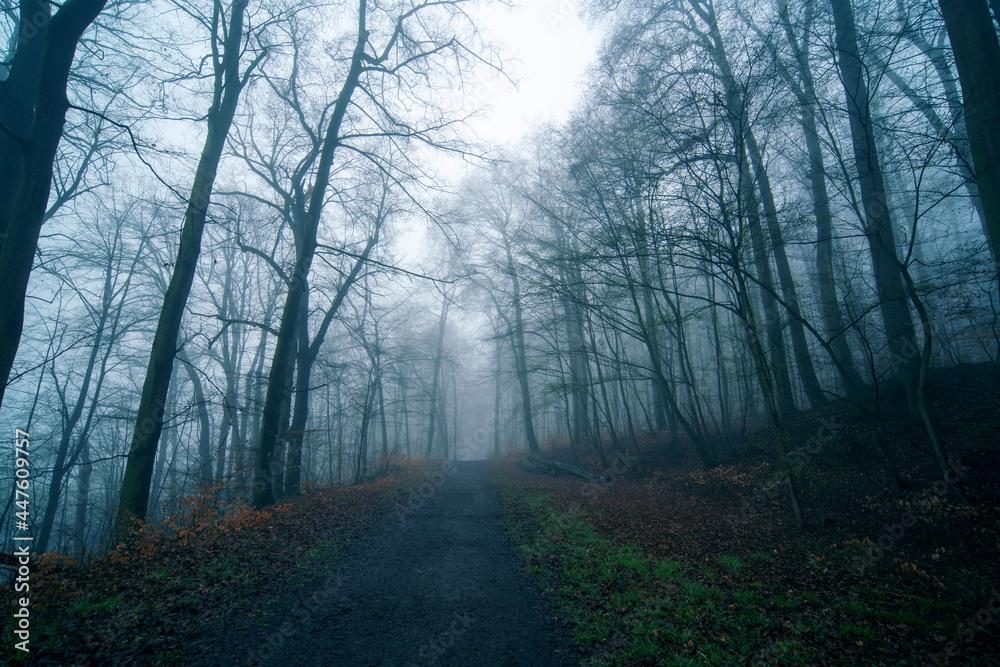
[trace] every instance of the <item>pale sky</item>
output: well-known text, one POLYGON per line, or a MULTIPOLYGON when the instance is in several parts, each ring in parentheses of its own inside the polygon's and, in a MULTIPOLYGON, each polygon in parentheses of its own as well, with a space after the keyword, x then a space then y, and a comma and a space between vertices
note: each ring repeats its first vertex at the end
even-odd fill
POLYGON ((473 13, 484 35, 520 62, 511 62, 504 66, 518 83, 516 91, 507 82, 487 82, 472 94, 470 101, 493 106, 480 118, 471 124, 481 138, 498 143, 513 141, 527 133, 534 124, 548 120, 565 121, 577 99, 585 70, 595 57, 600 41, 600 32, 588 28, 577 16, 578 7, 576 0, 517 0, 517 6, 510 10, 499 4, 487 4, 473 13))
MULTIPOLYGON (((526 135, 538 124, 548 121, 562 122, 567 120, 578 99, 586 70, 596 57, 602 37, 600 29, 590 29, 577 15, 577 0, 515 0, 516 6, 510 10, 499 3, 482 3, 471 13, 484 37, 511 59, 504 63, 504 70, 517 84, 516 88, 502 77, 470 87, 465 103, 469 110, 487 107, 468 123, 471 141, 480 140, 496 146, 513 143, 526 135)), ((420 267, 427 255, 426 220, 419 216, 397 236, 393 245, 400 254, 401 263, 409 268, 420 267)), ((470 165, 458 159, 437 154, 433 159, 455 185, 469 173, 470 165)))

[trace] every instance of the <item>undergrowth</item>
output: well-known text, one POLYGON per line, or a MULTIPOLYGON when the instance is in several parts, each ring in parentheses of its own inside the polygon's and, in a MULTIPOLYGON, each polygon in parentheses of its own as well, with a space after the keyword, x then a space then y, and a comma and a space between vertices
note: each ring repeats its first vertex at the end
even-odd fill
MULTIPOLYGON (((812 555, 742 551, 705 555, 653 552, 629 535, 608 535, 595 527, 605 522, 594 508, 568 503, 534 486, 495 473, 490 478, 504 509, 508 528, 525 555, 528 570, 551 594, 574 628, 575 641, 588 656, 589 665, 696 665, 933 664, 929 661, 958 629, 963 606, 923 595, 903 594, 892 586, 853 576, 811 544, 812 555)), ((966 645, 962 660, 949 664, 990 664, 990 657, 972 655, 966 645)), ((619 516, 629 513, 627 508, 616 507, 619 516)), ((985 634, 976 642, 982 650, 985 634)))
MULTIPOLYGON (((219 487, 183 499, 179 510, 161 522, 133 527, 125 540, 103 554, 78 558, 53 552, 35 556, 30 582, 30 654, 15 650, 9 641, 4 658, 12 664, 97 664, 172 663, 190 659, 200 641, 211 641, 213 633, 248 623, 248 634, 273 609, 315 583, 335 567, 338 557, 357 535, 357 531, 418 483, 425 463, 412 461, 397 465, 391 472, 369 483, 348 487, 329 488, 309 487, 303 496, 262 510, 218 502, 219 487)), ((13 628, 9 615, 4 630, 11 637, 13 628)), ((8 587, 8 601, 13 607, 12 587, 8 587)))

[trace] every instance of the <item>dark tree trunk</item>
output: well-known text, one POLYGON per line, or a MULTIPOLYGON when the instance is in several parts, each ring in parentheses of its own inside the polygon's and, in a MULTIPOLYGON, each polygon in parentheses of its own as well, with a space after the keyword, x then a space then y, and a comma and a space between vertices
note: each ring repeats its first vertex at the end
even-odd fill
POLYGON ((501 374, 502 371, 500 354, 501 350, 501 341, 499 333, 495 333, 496 338, 495 353, 495 387, 493 425, 493 442, 494 456, 499 457, 501 449, 500 421, 501 399, 502 395, 501 374))
POLYGON ((37 12, 48 14, 49 3, 25 2, 21 12, 21 35, 12 65, 11 75, 15 80, 0 83, 0 106, 5 120, 8 116, 15 120, 15 128, 27 129, 27 134, 19 134, 13 146, 8 143, 13 137, 1 130, 6 146, 0 143, 0 163, 4 168, 3 180, 18 183, 14 189, 0 191, 5 197, 0 202, 1 223, 5 228, 0 243, 0 348, 0 402, 1 406, 22 333, 27 286, 49 197, 55 158, 69 104, 66 94, 67 81, 80 37, 104 7, 106 0, 67 0, 48 22, 48 28, 32 36, 27 35, 26 30, 37 12), (33 97, 34 103, 32 109, 22 109, 18 105, 33 97))
POLYGON ((1000 47, 997 36, 997 27, 991 20, 985 0, 939 0, 954 55, 962 90, 965 118, 979 192, 994 261, 1000 271, 1000 116, 1000 47))
POLYGON ((439 399, 440 383, 440 370, 443 353, 443 346, 450 300, 446 293, 442 293, 443 298, 441 314, 439 318, 437 343, 432 374, 432 383, 429 408, 429 420, 427 444, 424 455, 426 459, 431 456, 437 416, 437 404, 439 399))
POLYGON ((247 0, 234 0, 220 68, 216 75, 215 97, 208 113, 207 134, 188 200, 175 265, 164 298, 153 340, 130 450, 123 479, 118 511, 119 527, 124 521, 145 520, 157 446, 162 428, 164 408, 177 349, 176 345, 197 265, 210 199, 223 149, 237 106, 239 96, 251 71, 240 77, 239 60, 243 44, 244 20, 247 0))
MULTIPOLYGON (((295 394, 295 401, 287 440, 288 446, 288 457, 285 469, 284 491, 286 495, 296 496, 300 493, 301 481, 301 469, 302 443, 309 412, 310 392, 309 388, 312 370, 333 319, 358 277, 368 258, 378 241, 381 223, 379 219, 378 225, 363 251, 340 287, 325 315, 315 336, 310 343, 308 336, 308 323, 303 320, 299 334, 299 343, 296 361, 298 390, 295 394)), ((308 312, 307 304, 302 312, 308 312)))
MULTIPOLYGON (((8 75, 0 84, 0 123, 7 131, 0 131, 0 171, 6 175, 0 182, 0 223, 6 225, 17 190, 22 152, 22 146, 18 139, 28 136, 33 118, 39 70, 50 18, 51 4, 48 0, 25 0, 19 3, 17 22, 17 34, 11 37, 12 51, 8 67, 8 75), (36 16, 41 26, 36 26, 36 16)), ((4 241, 0 237, 0 247, 4 241)))
POLYGON ((797 292, 786 252, 773 193, 761 153, 752 130, 747 128, 745 135, 757 184, 761 194, 770 243, 779 277, 784 305, 789 314, 789 331, 796 363, 806 396, 812 407, 817 407, 826 403, 826 398, 816 374, 806 339, 797 292))
POLYGON ((199 482, 204 486, 209 486, 212 482, 211 437, 210 419, 201 379, 197 370, 193 365, 189 357, 183 349, 177 351, 177 357, 183 365, 186 373, 192 384, 196 410, 198 415, 199 425, 198 453, 199 457, 199 482))
MULTIPOLYGON (((650 338, 650 347, 656 350, 660 349, 656 316, 652 286, 652 275, 650 270, 648 257, 652 254, 649 241, 649 232, 643 206, 639 205, 637 214, 636 249, 642 286, 645 320, 645 329, 650 338)), ((657 378, 656 371, 650 370, 650 381, 653 398, 653 408, 655 428, 658 432, 664 430, 667 426, 665 400, 663 387, 657 378)), ((656 362, 655 358, 651 360, 651 365, 656 362)))
POLYGON ((325 133, 302 236, 301 250, 297 256, 282 314, 263 410, 260 441, 257 446, 254 475, 254 494, 253 505, 258 508, 272 504, 276 501, 271 489, 271 460, 278 440, 281 418, 281 407, 286 391, 282 379, 294 361, 294 350, 302 298, 307 288, 307 279, 317 245, 317 233, 336 149, 340 144, 340 129, 352 96, 358 86, 365 59, 365 49, 369 34, 366 27, 366 0, 360 0, 357 37, 349 70, 335 104, 325 133))
POLYGON ((797 412, 795 405, 788 365, 781 315, 782 311, 775 294, 767 242, 760 219, 760 203, 755 190, 755 176, 762 175, 751 169, 747 155, 748 149, 752 154, 756 147, 747 111, 747 101, 732 71, 712 4, 703 5, 692 1, 692 7, 708 26, 710 35, 705 38, 705 45, 719 70, 725 90, 726 111, 731 127, 739 169, 739 197, 744 206, 746 220, 750 231, 754 262, 760 287, 764 323, 771 355, 770 364, 773 374, 778 407, 784 417, 797 412))
POLYGON ((85 437, 81 443, 77 481, 75 517, 75 527, 74 532, 76 540, 76 551, 81 555, 85 553, 87 545, 86 536, 91 480, 93 469, 90 458, 89 445, 89 440, 85 437))
MULTIPOLYGON (((830 348, 837 359, 848 394, 857 398, 866 385, 859 373, 849 346, 847 334, 838 298, 833 264, 834 246, 833 218, 830 207, 823 156, 816 118, 817 95, 810 60, 808 39, 800 40, 795 36, 788 13, 787 3, 780 8, 780 17, 785 34, 795 59, 797 79, 783 68, 779 69, 798 98, 800 109, 800 122, 805 140, 808 163, 807 172, 817 232, 816 263, 818 290, 825 331, 830 343, 830 348)), ((807 11, 811 10, 813 0, 807 0, 807 11)), ((810 22, 805 28, 806 34, 811 28, 810 22)))
POLYGON ((529 378, 527 365, 523 318, 519 278, 513 258, 510 240, 505 229, 503 233, 503 242, 506 254, 507 267, 512 283, 512 298, 514 313, 514 321, 511 333, 514 358, 521 397, 522 414, 527 444, 530 452, 536 453, 540 451, 533 423, 529 378))
POLYGON ((774 431, 780 464, 784 469, 782 474, 789 491, 794 516, 799 527, 805 526, 805 521, 797 486, 789 468, 782 419, 778 409, 773 383, 771 378, 752 307, 752 304, 742 272, 736 272, 741 312, 751 353, 764 398, 770 422, 774 431))
POLYGON ((836 47, 838 64, 846 96, 856 165, 864 210, 864 229, 869 245, 880 308, 895 372, 893 382, 902 389, 909 402, 913 403, 918 368, 913 325, 900 272, 881 165, 870 115, 870 99, 863 63, 860 58, 853 12, 850 0, 831 0, 836 30, 836 47))
POLYGON ((89 397, 89 388, 98 355, 103 333, 103 326, 107 316, 106 309, 100 322, 83 377, 83 383, 71 412, 64 409, 62 431, 54 465, 46 504, 37 541, 34 546, 40 554, 46 551, 58 508, 64 479, 68 476, 72 463, 67 464, 70 454, 73 431, 82 415, 86 402, 89 397))

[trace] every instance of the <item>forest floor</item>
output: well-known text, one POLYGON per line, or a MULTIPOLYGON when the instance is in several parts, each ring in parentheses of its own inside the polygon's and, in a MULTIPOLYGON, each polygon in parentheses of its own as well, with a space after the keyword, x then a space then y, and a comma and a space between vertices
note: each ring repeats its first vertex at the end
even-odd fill
MULTIPOLYGON (((871 418, 835 407, 801 414, 787 423, 790 447, 802 453, 797 477, 809 526, 796 527, 766 427, 749 424, 732 445, 716 444, 721 465, 706 473, 685 443, 670 444, 669 434, 638 435, 639 457, 613 467, 615 482, 600 485, 525 473, 514 456, 484 464, 408 460, 374 482, 335 489, 310 488, 302 497, 260 512, 236 508, 221 511, 211 495, 191 499, 175 517, 125 546, 83 563, 53 553, 40 557, 31 581, 31 654, 16 653, 9 643, 5 659, 43 665, 245 664, 442 665, 688 665, 773 664, 1000 665, 1000 397, 996 368, 982 367, 936 374, 927 400, 954 465, 946 479, 933 461, 923 426, 905 414, 884 415, 883 437, 908 485, 896 490, 871 418)), ((565 443, 547 443, 545 454, 598 471, 596 455, 575 457, 565 443)))
POLYGON ((196 498, 174 519, 122 547, 82 565, 53 553, 39 557, 39 571, 32 575, 30 655, 7 648, 10 662, 43 665, 149 665, 153 664, 230 665, 401 665, 536 665, 541 667, 573 664, 569 627, 544 611, 542 597, 529 585, 517 550, 504 529, 500 509, 486 479, 483 464, 411 459, 371 484, 313 491, 263 512, 240 510, 220 516, 208 498, 196 498))
MULTIPOLYGON (((514 456, 488 464, 491 481, 505 508, 509 528, 520 546, 531 574, 561 609, 590 665, 944 665, 1000 665, 1000 404, 996 368, 988 366, 936 374, 927 401, 955 468, 945 479, 929 453, 930 445, 921 422, 902 414, 885 415, 884 436, 907 486, 896 490, 872 421, 853 410, 830 408, 801 414, 789 422, 790 444, 804 455, 796 478, 806 507, 807 527, 796 527, 785 485, 780 482, 767 429, 748 430, 741 447, 717 448, 723 465, 705 473, 684 443, 673 449, 665 436, 639 438, 640 464, 621 465, 611 485, 526 473, 514 456), (958 487, 971 504, 963 505, 953 487, 958 487)), ((543 454, 571 463, 576 459, 565 443, 548 443, 543 454)), ((592 453, 575 461, 596 471, 601 469, 592 453)))
MULTIPOLYGON (((211 495, 190 498, 173 517, 134 539, 132 543, 81 562, 53 552, 36 557, 37 569, 31 576, 31 631, 30 654, 14 650, 12 641, 5 644, 3 658, 18 664, 59 665, 126 665, 200 663, 200 656, 215 653, 220 645, 244 652, 244 664, 251 663, 256 653, 267 653, 286 618, 301 620, 303 595, 329 589, 329 578, 343 554, 387 514, 395 502, 425 481, 433 462, 412 461, 373 482, 344 488, 314 488, 298 499, 258 512, 243 508, 220 508, 211 495), (300 616, 285 616, 295 608, 300 616)), ((9 615, 3 631, 12 637, 9 615)))

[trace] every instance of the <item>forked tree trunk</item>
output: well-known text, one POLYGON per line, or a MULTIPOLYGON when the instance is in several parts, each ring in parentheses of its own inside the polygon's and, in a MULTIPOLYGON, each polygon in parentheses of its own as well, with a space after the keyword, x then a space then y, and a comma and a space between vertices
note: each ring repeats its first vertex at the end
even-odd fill
POLYGON ((367 1, 361 0, 359 7, 358 30, 350 66, 332 111, 329 123, 325 131, 316 173, 309 199, 309 206, 302 234, 301 248, 297 255, 282 314, 264 403, 260 438, 255 457, 253 505, 258 508, 273 504, 276 498, 272 490, 275 472, 272 463, 282 424, 281 405, 287 400, 287 389, 282 380, 293 364, 302 299, 307 287, 307 279, 316 250, 318 229, 336 150, 340 145, 340 130, 352 97, 359 84, 366 57, 365 50, 370 35, 366 27, 367 1))
POLYGON ((894 370, 893 384, 902 389, 909 401, 913 402, 918 368, 914 330, 901 277, 882 171, 870 114, 870 96, 863 63, 860 57, 853 11, 850 0, 831 0, 836 32, 837 60, 846 97, 853 147, 863 206, 863 224, 871 255, 876 288, 894 370))
MULTIPOLYGON (((810 185, 810 192, 816 226, 816 259, 817 283, 825 332, 830 342, 830 348, 836 356, 848 394, 857 398, 866 385, 858 370, 849 346, 847 332, 838 298, 833 262, 834 248, 833 218, 830 207, 823 156, 816 116, 817 95, 810 60, 808 39, 800 41, 793 32, 785 0, 780 7, 780 19, 795 60, 797 79, 784 69, 780 69, 798 99, 800 110, 800 122, 805 141, 808 163, 806 175, 810 185)), ((806 0, 810 9, 814 0, 806 0)))

